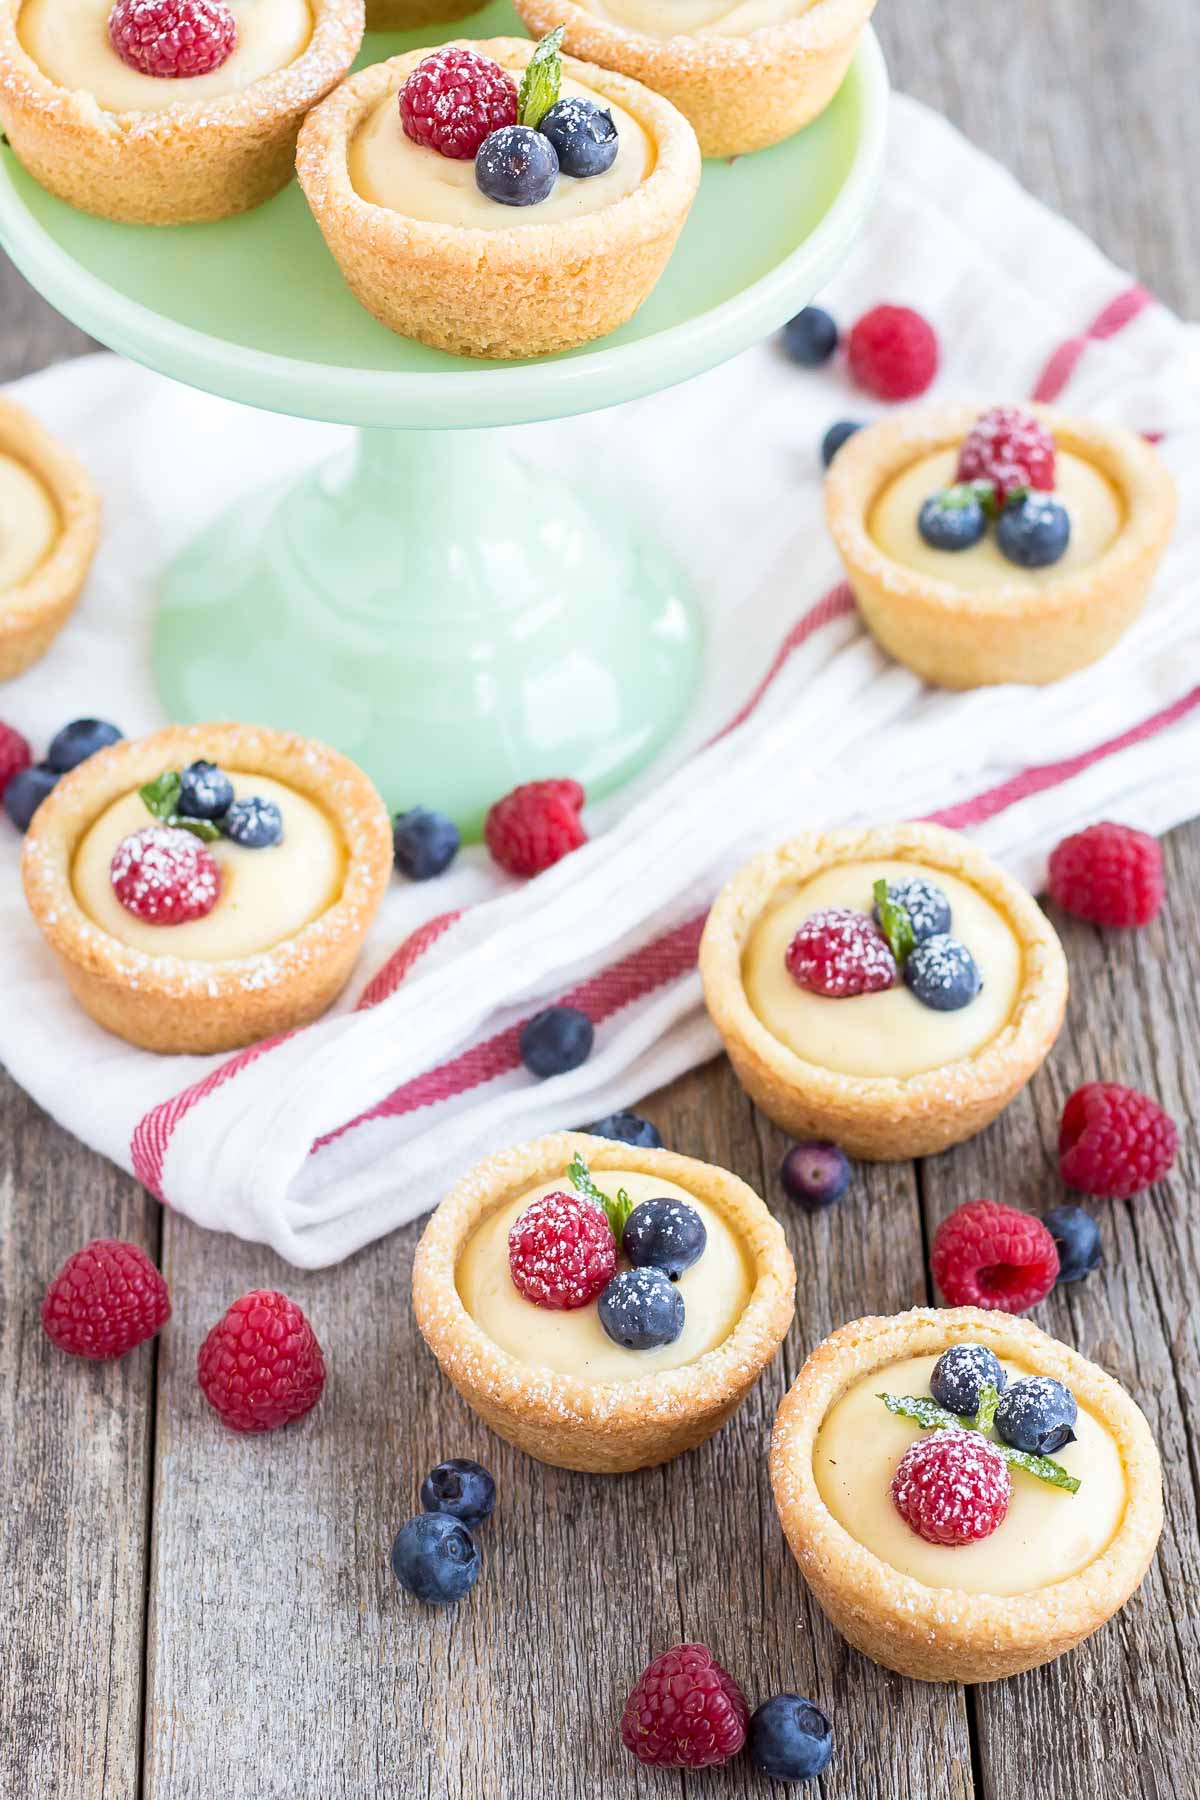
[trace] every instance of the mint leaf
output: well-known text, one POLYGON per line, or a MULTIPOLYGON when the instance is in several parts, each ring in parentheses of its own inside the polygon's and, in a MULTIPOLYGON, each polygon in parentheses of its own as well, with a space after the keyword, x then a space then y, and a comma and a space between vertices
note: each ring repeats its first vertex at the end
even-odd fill
POLYGON ((987 488, 994 500, 994 485, 990 482, 969 482, 955 484, 942 491, 938 497, 939 503, 943 510, 962 510, 973 504, 984 505, 984 499, 978 489, 987 488))
POLYGON ((966 489, 979 504, 988 518, 994 520, 1000 512, 995 481, 989 478, 983 478, 965 484, 966 489))
POLYGON ((172 814, 166 823, 190 832, 204 842, 208 843, 218 840, 222 835, 216 824, 209 820, 172 814))
MULTIPOLYGON (((1021 1451, 989 1437, 992 1446, 1010 1466, 1018 1468, 1047 1483, 1074 1495, 1082 1483, 1053 1459, 1021 1451)), ((926 1429, 964 1428, 964 1421, 930 1399, 914 1396, 898 1396, 882 1393, 877 1395, 892 1414, 910 1419, 926 1429)), ((985 1384, 981 1392, 981 1405, 974 1424, 975 1429, 987 1430, 991 1425, 998 1397, 992 1384, 985 1384), (978 1421, 986 1416, 987 1426, 981 1426, 978 1421)))
POLYGON ((617 1244, 620 1248, 625 1226, 634 1207, 634 1203, 624 1188, 620 1188, 615 1199, 607 1195, 596 1185, 582 1156, 577 1153, 568 1168, 567 1173, 576 1190, 603 1210, 607 1218, 617 1244))
POLYGON ((911 1419, 925 1428, 962 1427, 962 1420, 930 1399, 913 1396, 899 1396, 883 1393, 878 1396, 893 1414, 911 1419))
POLYGON ((1009 489, 1006 497, 1005 506, 1009 509, 1020 506, 1029 498, 1031 490, 1028 484, 1020 484, 1009 489))
POLYGON ((1051 1458, 1019 1450, 1000 1442, 993 1441, 993 1446, 1010 1465, 1019 1468, 1045 1482, 1073 1494, 1079 1490, 1081 1484, 1079 1479, 1071 1476, 1063 1466, 1051 1458))
POLYGON ((541 39, 535 48, 526 67, 518 92, 518 123, 536 129, 559 97, 562 73, 560 48, 566 27, 559 26, 541 39))
POLYGON ((166 770, 153 781, 142 786, 139 790, 139 796, 154 817, 165 822, 170 822, 175 812, 182 786, 181 776, 176 770, 166 770))
POLYGON ((873 892, 878 910, 880 927, 898 965, 902 968, 905 961, 915 947, 915 935, 907 909, 900 903, 890 898, 886 880, 881 878, 874 883, 873 892))
POLYGON ((985 1383, 981 1385, 979 1406, 973 1422, 973 1429, 986 1434, 992 1429, 999 1398, 998 1389, 991 1383, 985 1383))

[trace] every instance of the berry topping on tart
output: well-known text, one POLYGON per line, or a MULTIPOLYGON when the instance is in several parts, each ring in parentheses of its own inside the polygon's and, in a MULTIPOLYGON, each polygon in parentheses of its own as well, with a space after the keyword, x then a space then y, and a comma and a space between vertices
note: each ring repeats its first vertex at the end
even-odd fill
POLYGON ((523 207, 540 203, 552 192, 559 173, 559 163, 553 144, 540 132, 528 126, 517 124, 503 127, 488 135, 475 157, 476 181, 481 193, 499 204, 523 207))
POLYGON ((842 907, 823 908, 806 919, 791 941, 786 954, 786 966, 797 986, 829 998, 850 998, 895 987, 899 977, 896 961, 882 932, 865 913, 842 907))
POLYGON ((109 17, 108 32, 113 49, 123 62, 146 76, 172 79, 203 76, 221 67, 233 53, 238 39, 235 17, 225 0, 117 0, 109 17))
MULTIPOLYGON (((919 944, 932 937, 949 931, 952 920, 950 903, 943 889, 931 881, 917 877, 900 882, 886 883, 884 889, 886 900, 905 910, 914 942, 919 944)), ((882 903, 877 894, 874 912, 876 922, 882 925, 881 912, 882 903)))
POLYGON ((579 179, 585 179, 605 173, 615 162, 619 147, 618 131, 610 110, 583 96, 569 95, 556 101, 542 117, 538 130, 551 144, 557 156, 559 168, 564 175, 579 179))
POLYGON ((921 1003, 937 1011, 956 1011, 970 1004, 982 989, 982 975, 971 953, 958 939, 944 933, 927 938, 915 947, 904 963, 904 979, 910 990, 921 1003))
POLYGON ((218 902, 221 885, 220 870, 211 853, 189 832, 172 826, 152 825, 123 839, 113 857, 110 870, 111 885, 120 904, 139 919, 153 925, 176 925, 206 916, 218 902))
POLYGON ((1004 1442, 1020 1451, 1047 1457, 1077 1439, 1074 1428, 1078 1417, 1077 1403, 1072 1393, 1058 1380, 1045 1376, 1030 1376, 1014 1382, 999 1398, 995 1413, 995 1428, 1004 1442))
POLYGON ((1089 1195, 1102 1198, 1129 1198, 1162 1179, 1172 1168, 1178 1145, 1178 1128, 1162 1107, 1149 1096, 1121 1084, 1096 1082, 1084 1084, 1070 1096, 1063 1111, 1059 1136, 1059 1168, 1064 1183, 1089 1195))
POLYGON ((614 1342, 631 1351, 655 1349, 675 1342, 682 1334, 686 1317, 684 1300, 670 1278, 661 1268, 646 1266, 619 1271, 607 1285, 599 1297, 598 1314, 603 1329, 614 1342))
POLYGON ((697 1212, 685 1203, 669 1198, 656 1198, 641 1203, 633 1209, 625 1225, 621 1241, 624 1254, 635 1268, 651 1267, 659 1270, 675 1283, 703 1255, 707 1242, 707 1230, 697 1212))
POLYGON ((979 1199, 960 1206, 943 1221, 935 1235, 930 1258, 933 1277, 950 1306, 969 1305, 1019 1314, 1029 1310, 1049 1294, 1059 1274, 1059 1259, 1055 1241, 1040 1219, 991 1199, 979 1199))
POLYGON ((987 515, 979 494, 972 484, 957 484, 941 491, 923 502, 918 518, 918 529, 925 542, 935 549, 954 552, 970 549, 983 538, 987 524, 987 515))
POLYGON ((220 820, 228 811, 234 799, 234 788, 229 776, 211 761, 197 760, 183 770, 176 804, 178 813, 183 817, 213 821, 220 820))
POLYGON ((640 1762, 659 1767, 697 1769, 723 1763, 738 1753, 745 1742, 749 1709, 740 1687, 702 1644, 683 1644, 660 1655, 647 1666, 628 1696, 620 1725, 622 1743, 640 1762))
POLYGON ((493 132, 518 121, 518 90, 510 75, 491 59, 469 49, 449 46, 426 57, 409 76, 399 93, 399 109, 404 132, 411 140, 446 157, 461 160, 473 159, 486 138, 493 132))
POLYGON ((1004 1521, 1011 1501, 1012 1483, 1008 1467, 996 1448, 980 1433, 952 1426, 915 1441, 902 1457, 892 1482, 892 1502, 911 1529, 928 1542, 953 1548, 988 1538, 1004 1521))
POLYGON ((253 795, 232 802, 221 820, 221 830, 226 837, 243 848, 254 849, 272 847, 280 843, 283 837, 283 822, 279 807, 275 802, 253 795))
POLYGON ((532 1304, 551 1310, 570 1311, 595 1301, 616 1272, 617 1244, 607 1216, 595 1203, 560 1190, 533 1201, 514 1223, 508 1237, 509 1268, 515 1286, 532 1304))
POLYGON ((957 477, 959 482, 989 481, 993 483, 998 505, 1004 507, 1015 490, 1026 488, 1048 492, 1054 490, 1056 467, 1055 443, 1051 434, 1036 416, 1016 406, 998 406, 981 415, 964 441, 958 458, 957 477))
POLYGON ((979 1413, 984 1387, 992 1386, 998 1395, 1003 1393, 1007 1385, 1007 1376, 994 1352, 984 1346, 976 1344, 954 1344, 941 1354, 930 1375, 930 1392, 937 1403, 956 1415, 974 1417, 979 1413))
POLYGON ((1071 526, 1069 513, 1061 503, 1046 496, 1030 493, 1009 502, 999 516, 996 528, 996 543, 1007 559, 1020 567, 1030 569, 1048 567, 1061 560, 1070 542, 1071 526))

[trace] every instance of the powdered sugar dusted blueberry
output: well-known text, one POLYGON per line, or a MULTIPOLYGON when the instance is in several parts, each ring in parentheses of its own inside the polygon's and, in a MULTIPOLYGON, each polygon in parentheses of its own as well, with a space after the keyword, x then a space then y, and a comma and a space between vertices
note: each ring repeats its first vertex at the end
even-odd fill
MULTIPOLYGON (((888 882, 887 887, 888 897, 907 911, 915 940, 919 944, 931 937, 949 932, 952 920, 950 903, 944 891, 934 883, 923 878, 916 877, 900 882, 888 882)), ((877 923, 879 910, 877 905, 874 913, 877 923)))
POLYGON ((252 795, 232 802, 221 821, 221 829, 229 839, 244 848, 254 849, 271 847, 281 842, 283 837, 283 823, 280 809, 274 802, 257 795, 252 795))
POLYGON ((229 776, 211 761, 197 760, 183 770, 176 809, 182 816, 217 821, 227 812, 234 798, 234 788, 229 776))
POLYGON ((947 1410, 961 1416, 974 1416, 979 1410, 982 1391, 985 1384, 991 1385, 1000 1395, 1007 1387, 1007 1376, 995 1354, 986 1346, 975 1344, 957 1344, 949 1347, 938 1359, 931 1373, 930 1390, 934 1399, 947 1410))
POLYGON ((847 998, 891 988, 898 980, 898 967, 884 937, 869 916, 848 908, 831 907, 819 910, 804 921, 793 938, 786 954, 786 967, 801 988, 833 998, 847 998))
POLYGON ((990 1537, 1006 1517, 1011 1497, 1011 1476, 1002 1455, 980 1432, 946 1427, 916 1441, 906 1451, 897 1468, 891 1489, 894 1505, 911 1529, 927 1542, 955 1548, 990 1537))
POLYGON ((597 1308, 600 1322, 607 1335, 620 1346, 631 1351, 659 1348, 675 1342, 684 1330, 685 1308, 683 1297, 661 1268, 637 1267, 616 1274, 600 1295, 597 1308))
POLYGON ((655 1198, 636 1205, 625 1225, 622 1241, 624 1253, 635 1267, 653 1267, 659 1269, 674 1282, 703 1255, 707 1242, 706 1227, 695 1209, 683 1202, 669 1198, 655 1198))
POLYGON ((218 901, 221 885, 220 869, 210 852, 190 832, 171 826, 150 826, 121 840, 110 864, 110 878, 114 893, 123 907, 147 924, 176 925, 206 916, 218 901))
POLYGON ((904 978, 910 990, 922 1004, 939 1011, 956 1011, 971 1003, 980 992, 983 984, 980 970, 969 950, 960 941, 945 933, 939 933, 918 944, 905 963, 904 978))
POLYGON ((996 1411, 995 1424, 999 1436, 1013 1448, 1047 1457, 1076 1439, 1074 1427, 1078 1414, 1077 1404, 1069 1389, 1051 1376, 1031 1376, 1015 1382, 1002 1396, 996 1411))

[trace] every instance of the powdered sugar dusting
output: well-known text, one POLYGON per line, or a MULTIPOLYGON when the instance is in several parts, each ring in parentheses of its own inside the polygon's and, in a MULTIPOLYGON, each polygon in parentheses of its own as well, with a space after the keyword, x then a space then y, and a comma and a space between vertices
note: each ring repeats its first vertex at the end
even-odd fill
POLYGON ((174 925, 205 917, 217 903, 221 886, 220 868, 211 854, 189 831, 170 826, 150 826, 122 840, 112 858, 110 876, 114 893, 123 907, 147 924, 174 925))
POLYGON ((928 1542, 955 1548, 990 1536, 1005 1519, 1011 1496, 1011 1477, 1001 1453, 979 1432, 947 1427, 915 1441, 901 1459, 892 1482, 892 1497, 897 1509, 914 1532, 928 1542))
POLYGON ((850 908, 832 907, 819 910, 804 921, 785 954, 788 971, 799 986, 829 998, 845 998, 890 989, 898 981, 898 968, 885 938, 869 917, 850 908))

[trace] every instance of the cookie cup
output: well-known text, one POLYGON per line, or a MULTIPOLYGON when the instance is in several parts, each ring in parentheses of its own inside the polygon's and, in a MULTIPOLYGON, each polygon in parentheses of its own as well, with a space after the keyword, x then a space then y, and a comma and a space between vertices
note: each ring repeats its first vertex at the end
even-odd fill
POLYGON ((776 1506, 789 1545, 813 1594, 835 1628, 857 1649, 878 1663, 916 1680, 975 1683, 1012 1676, 1057 1658, 1104 1625, 1137 1590, 1153 1557, 1163 1522, 1160 1461, 1145 1416, 1121 1386, 1097 1366, 1024 1320, 991 1310, 922 1308, 892 1317, 867 1317, 843 1326, 813 1351, 777 1412, 769 1465, 776 1506), (1116 1533, 1105 1550, 1074 1577, 1027 1593, 1004 1597, 928 1586, 894 1569, 856 1540, 828 1511, 815 1480, 812 1455, 821 1426, 834 1404, 856 1382, 905 1358, 933 1354, 961 1342, 980 1343, 1034 1371, 1063 1381, 1104 1426, 1118 1445, 1127 1483, 1127 1505, 1116 1533))
POLYGON ((793 1317, 795 1271, 781 1228, 752 1188, 722 1169, 667 1151, 641 1149, 577 1133, 557 1133, 491 1156, 464 1177, 440 1204, 426 1228, 414 1261, 412 1292, 417 1324, 447 1378, 472 1408, 496 1434, 546 1464, 596 1473, 619 1473, 664 1463, 706 1441, 741 1404, 780 1346, 793 1317), (455 1272, 466 1244, 484 1218, 525 1191, 561 1173, 579 1152, 594 1170, 613 1169, 658 1175, 697 1195, 723 1217, 740 1237, 755 1276, 747 1307, 725 1341, 685 1367, 620 1382, 590 1383, 522 1362, 500 1348, 475 1322, 459 1298, 455 1272))
POLYGON ((313 32, 306 50, 292 63, 229 95, 146 113, 105 111, 89 92, 61 87, 29 57, 16 31, 22 0, 0 0, 0 121, 19 160, 41 185, 77 209, 119 222, 156 225, 211 221, 247 211, 270 199, 291 180, 297 135, 305 115, 347 72, 361 45, 364 27, 364 0, 312 0, 313 32))
POLYGON ((890 481, 924 456, 960 444, 980 414, 980 407, 953 405, 920 410, 868 426, 849 439, 835 459, 825 483, 826 517, 866 624, 884 649, 930 683, 954 689, 1009 682, 1047 685, 1095 661, 1111 649, 1140 613, 1174 526, 1177 504, 1173 479, 1157 452, 1141 438, 1119 427, 1082 422, 1043 406, 1027 408, 1047 425, 1059 446, 1092 464, 1106 476, 1120 498, 1125 522, 1111 547, 1092 564, 1035 587, 1014 564, 1012 583, 997 593, 980 593, 913 569, 888 556, 867 529, 873 505, 890 481))
POLYGON ((559 25, 565 26, 564 48, 574 55, 629 76, 668 98, 693 125, 704 157, 729 157, 761 149, 789 137, 821 113, 834 98, 874 9, 875 0, 818 0, 798 18, 742 36, 726 36, 714 33, 653 37, 600 18, 573 0, 515 0, 517 11, 537 38, 559 25))
POLYGON ((980 1132, 1013 1099, 1046 1057, 1061 1027, 1068 990, 1067 965, 1058 937, 1032 896, 965 838, 935 825, 906 824, 805 834, 743 866, 719 894, 706 923, 698 957, 706 1004, 743 1088, 774 1122, 798 1139, 829 1139, 860 1160, 902 1160, 937 1153, 980 1132), (987 898, 1006 920, 1022 948, 1023 976, 1013 1013, 1001 1031, 974 1054, 921 1074, 900 1078, 856 1077, 807 1062, 772 1034, 749 1005, 742 974, 742 958, 757 923, 780 889, 801 884, 834 864, 898 858, 957 876, 987 898))
MULTIPOLYGON (((396 93, 429 49, 416 50, 358 72, 312 113, 301 132, 297 160, 299 178, 320 229, 351 290, 364 308, 393 331, 455 354, 501 360, 559 352, 603 336, 626 322, 647 298, 671 254, 698 187, 701 161, 692 129, 668 101, 620 75, 565 59, 566 73, 598 94, 619 104, 643 126, 658 148, 655 166, 635 190, 590 215, 545 223, 484 229, 421 221, 362 199, 353 186, 348 169, 348 147, 359 127, 389 93, 396 93)), ((523 40, 500 38, 465 44, 520 77, 535 46, 523 40)))
POLYGON ((176 727, 99 752, 62 779, 36 812, 26 837, 22 869, 27 902, 76 999, 98 1024, 138 1047, 158 1052, 204 1054, 231 1050, 311 1022, 322 1014, 345 986, 368 929, 381 903, 393 867, 388 811, 366 775, 334 750, 297 736, 235 723, 176 727), (111 804, 172 767, 179 768, 199 758, 276 779, 319 806, 339 831, 347 851, 346 881, 337 900, 301 931, 256 955, 223 961, 188 960, 168 954, 169 927, 164 927, 164 954, 153 955, 130 948, 95 925, 76 900, 71 876, 76 851, 87 830, 111 804))
POLYGON ((60 531, 46 558, 20 583, 0 592, 0 682, 16 676, 43 655, 72 612, 92 564, 99 538, 101 511, 99 496, 83 465, 32 416, 0 396, 0 451, 28 468, 44 486, 55 505, 60 531))

